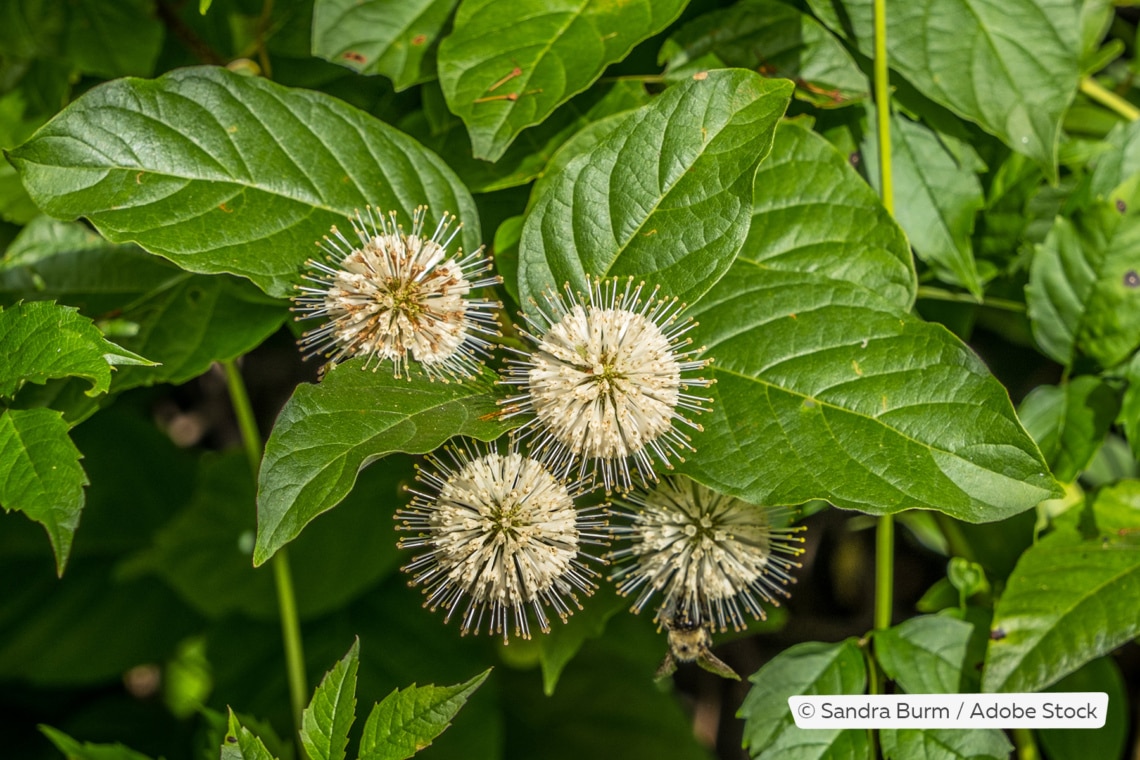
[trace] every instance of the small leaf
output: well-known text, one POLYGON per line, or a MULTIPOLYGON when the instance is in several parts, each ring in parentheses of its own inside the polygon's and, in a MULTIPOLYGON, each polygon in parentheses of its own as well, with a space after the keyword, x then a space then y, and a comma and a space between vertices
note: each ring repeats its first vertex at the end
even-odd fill
POLYGON ((449 108, 469 126, 475 158, 497 161, 521 130, 543 121, 559 105, 591 84, 607 65, 623 58, 635 44, 664 29, 683 10, 685 0, 633 0, 618 4, 593 0, 578 1, 516 0, 508 5, 496 0, 462 0, 456 15, 452 33, 441 44, 438 63, 440 80, 449 108))
POLYGON ((1023 553, 994 611, 993 629, 1003 633, 989 642, 982 682, 983 692, 1038 691, 1140 634, 1140 618, 1135 614, 1140 605, 1140 545, 1123 541, 1083 540, 1074 528, 1061 527, 1023 553))
POLYGON ((339 503, 353 486, 359 470, 389 453, 429 453, 454 435, 465 435, 489 442, 521 423, 516 420, 500 421, 489 376, 462 384, 435 383, 416 373, 410 381, 396 378, 385 368, 377 372, 361 371, 365 360, 357 359, 332 368, 319 386, 301 384, 280 414, 267 443, 259 477, 257 541, 254 552, 254 565, 261 565, 281 547, 295 538, 310 520, 339 503))
POLYGON ((879 733, 884 760, 910 760, 917 757, 926 760, 1008 760, 1014 748, 1000 729, 951 729, 924 728, 920 729, 882 729, 879 733))
POLYGON ((866 662, 854 638, 835 644, 807 642, 786 649, 749 678, 752 686, 737 715, 745 720, 743 745, 751 758, 775 759, 784 757, 815 758, 847 757, 856 760, 873 757, 868 731, 835 729, 813 730, 800 729, 796 726, 787 701, 790 696, 864 694, 867 681, 866 662))
POLYGON ((1038 247, 1032 263, 1026 294, 1028 313, 1035 340, 1047 355, 1066 366, 1071 365, 1079 353, 1094 358, 1102 367, 1111 367, 1127 358, 1140 344, 1140 216, 1121 213, 1111 204, 1099 203, 1070 219, 1058 217, 1045 242, 1038 247))
POLYGON ((739 258, 776 270, 808 273, 865 287, 902 310, 909 310, 914 302, 916 282, 910 247, 901 228, 883 206, 877 194, 852 167, 850 161, 820 135, 793 122, 784 121, 778 127, 772 152, 757 170, 752 224, 739 258))
POLYGON ((288 295, 305 261, 318 252, 314 242, 365 205, 399 212, 406 223, 417 206, 428 205, 434 218, 448 210, 465 223, 461 236, 466 251, 481 245, 477 211, 468 192, 439 158, 402 133, 324 93, 282 87, 263 78, 241 76, 220 68, 181 68, 152 81, 121 79, 87 91, 26 142, 8 153, 38 207, 63 220, 84 216, 111 242, 134 242, 189 271, 209 274, 230 273, 245 276, 274 297, 288 295))
POLYGON ((927 324, 894 308, 868 289, 814 275, 778 271, 741 260, 690 313, 699 320, 692 339, 716 360, 707 371, 714 379, 711 410, 698 418, 705 430, 692 436, 696 451, 677 469, 707 485, 757 504, 794 504, 821 497, 840 507, 881 515, 915 507, 934 509, 971 522, 991 522, 1023 511, 1054 494, 1056 487, 1034 442, 1021 427, 1003 387, 976 356, 940 325, 927 324))
POLYGON ((60 731, 49 726, 40 725, 39 729, 57 749, 65 755, 68 760, 150 760, 147 756, 132 750, 120 744, 103 744, 81 743, 60 731))
POLYGON ((63 419, 61 413, 45 408, 27 410, 9 409, 0 413, 0 504, 6 511, 18 510, 45 527, 55 555, 57 574, 62 576, 84 504, 84 487, 89 482, 79 461, 83 457, 68 436, 69 426, 63 419))
POLYGON ((463 684, 447 687, 428 686, 418 687, 413 684, 402 691, 396 689, 375 706, 365 725, 360 747, 360 760, 405 760, 431 744, 433 740, 449 726, 451 721, 470 696, 486 679, 491 670, 487 670, 463 684))
POLYGON ((748 232, 755 169, 769 150, 776 125, 787 105, 792 83, 781 80, 766 80, 753 73, 727 69, 670 88, 653 103, 633 113, 591 151, 572 160, 536 201, 525 222, 520 248, 519 298, 525 309, 547 289, 568 283, 579 291, 586 289, 586 276, 635 276, 682 300, 695 301, 726 272, 748 232))
POLYGON ((1101 536, 1122 536, 1140 532, 1140 480, 1132 479, 1124 479, 1098 490, 1091 506, 1096 528, 1101 536))
MULTIPOLYGON (((1054 181, 1057 175, 1057 148, 1062 118, 1076 92, 1080 75, 1078 64, 1080 52, 1079 26, 1075 4, 1067 0, 923 0, 889 4, 887 15, 887 52, 891 67, 908 79, 922 94, 994 134, 1014 150, 1034 159, 1054 181), (1034 87, 1023 86, 1032 80, 1034 87)), ((808 0, 813 13, 838 34, 846 36, 868 57, 873 55, 873 0, 808 0)))
POLYGON ((1084 375, 1073 379, 1061 386, 1038 385, 1023 401, 1018 414, 1028 432, 1034 437, 1054 474, 1061 482, 1071 482, 1084 470, 1101 445, 1120 408, 1121 395, 1096 375, 1084 375))
POLYGON ((666 41, 657 59, 671 75, 698 72, 711 54, 724 66, 757 70, 766 75, 796 81, 796 97, 823 108, 839 106, 867 97, 869 89, 868 81, 844 46, 812 17, 775 0, 743 0, 728 8, 707 13, 684 25, 666 41))
POLYGON ((381 74, 392 80, 397 91, 434 78, 436 43, 458 0, 316 0, 313 7, 312 55, 346 66, 360 74, 381 74))
POLYGON ((312 700, 302 714, 301 741, 310 760, 343 760, 348 739, 348 732, 355 718, 357 672, 359 667, 359 639, 356 639, 347 654, 325 676, 315 691, 312 700))
POLYGON ((0 397, 11 397, 25 382, 42 383, 52 378, 82 377, 91 381, 92 387, 87 392, 87 396, 95 396, 108 391, 111 377, 111 365, 126 364, 154 365, 147 360, 108 341, 93 323, 74 309, 47 302, 36 302, 16 305, 0 311, 0 344, 5 345, 6 359, 0 371, 0 397))
POLYGON ((221 749, 220 760, 276 760, 257 736, 242 726, 233 710, 229 708, 228 715, 228 728, 221 749))
POLYGON ((961 688, 968 644, 974 627, 965 621, 942 615, 929 615, 912 618, 893 628, 874 632, 874 648, 876 657, 889 677, 910 694, 945 693, 958 693, 961 688))

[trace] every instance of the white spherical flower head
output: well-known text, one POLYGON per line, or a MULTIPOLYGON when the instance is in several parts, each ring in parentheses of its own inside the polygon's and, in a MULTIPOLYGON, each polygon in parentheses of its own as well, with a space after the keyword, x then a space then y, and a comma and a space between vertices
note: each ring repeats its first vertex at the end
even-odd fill
POLYGON ((401 530, 417 532, 415 537, 400 539, 400 548, 427 549, 402 569, 412 574, 411 585, 423 585, 427 607, 447 609, 447 620, 462 607, 461 631, 478 633, 486 615, 489 633, 501 634, 506 643, 512 623, 515 637, 531 637, 527 609, 532 611, 542 632, 549 632, 548 606, 564 621, 579 604, 576 593, 592 594, 598 574, 583 563, 583 544, 605 545, 606 516, 602 508, 575 509, 573 498, 581 492, 578 483, 566 484, 555 478, 542 463, 516 453, 482 453, 468 449, 451 451, 451 464, 429 455, 433 469, 419 469, 417 478, 427 491, 416 491, 410 506, 395 513, 401 530))
POLYGON ((633 609, 638 613, 659 591, 663 598, 657 616, 679 616, 726 631, 728 624, 740 631, 745 625, 744 612, 756 619, 766 618, 761 602, 779 606, 778 596, 789 596, 785 585, 794 581, 788 571, 800 565, 791 558, 802 554, 803 538, 795 535, 804 528, 783 526, 790 512, 786 508, 756 506, 716 492, 685 477, 665 478, 654 491, 629 493, 626 502, 618 502, 630 521, 612 532, 628 540, 628 545, 610 554, 610 560, 627 563, 613 575, 620 594, 638 593, 633 609))
POLYGON ((426 207, 416 209, 410 233, 398 225, 395 211, 385 215, 369 207, 351 221, 356 240, 350 240, 335 227, 319 244, 327 255, 324 261, 310 260, 305 278, 311 285, 300 285, 294 299, 299 318, 327 318, 327 323, 304 334, 300 342, 307 355, 325 354, 332 365, 357 356, 367 357, 365 368, 376 362, 376 368, 390 361, 395 375, 408 377, 409 357, 420 364, 430 379, 457 380, 477 374, 490 345, 481 335, 499 335, 493 311, 501 306, 499 302, 468 298, 472 290, 500 283, 501 277, 479 277, 492 267, 482 248, 465 256, 460 248, 452 258, 446 251, 463 225, 453 225, 455 217, 445 213, 430 238, 423 235, 426 207))
POLYGON ((683 307, 676 299, 657 298, 657 290, 642 300, 642 286, 613 279, 591 281, 588 295, 573 293, 567 284, 564 295, 547 291, 540 322, 526 317, 531 331, 523 333, 537 345, 535 351, 509 363, 504 384, 517 386, 524 392, 500 402, 508 406, 506 416, 531 413, 535 416, 520 429, 521 437, 533 436, 533 450, 559 474, 567 475, 575 462, 579 463, 578 478, 600 471, 606 490, 631 488, 631 460, 643 483, 656 480, 651 452, 666 467, 681 459, 680 451, 693 448, 679 425, 701 430, 683 412, 702 412, 705 399, 687 392, 693 386, 707 387, 712 382, 689 374, 707 366, 709 360, 697 360, 700 350, 688 350, 692 340, 684 336, 696 323, 678 316, 683 307))

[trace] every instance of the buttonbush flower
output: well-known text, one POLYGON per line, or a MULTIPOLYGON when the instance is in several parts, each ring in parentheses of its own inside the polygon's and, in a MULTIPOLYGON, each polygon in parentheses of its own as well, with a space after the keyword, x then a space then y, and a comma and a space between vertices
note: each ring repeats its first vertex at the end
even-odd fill
POLYGON ((632 277, 623 284, 617 279, 591 279, 587 294, 575 294, 567 283, 563 294, 548 290, 537 318, 525 317, 530 330, 522 333, 537 346, 533 352, 509 361, 504 384, 517 386, 522 392, 504 401, 507 417, 521 413, 535 416, 519 429, 520 438, 530 438, 532 451, 561 475, 568 475, 574 463, 579 462, 579 480, 600 471, 606 490, 631 488, 631 461, 643 483, 656 480, 652 454, 667 467, 692 445, 682 426, 701 430, 684 412, 701 413, 705 399, 686 391, 694 386, 707 387, 711 381, 690 375, 709 363, 696 358, 702 351, 687 349, 692 340, 684 336, 696 323, 678 316, 684 306, 677 299, 657 298, 657 288, 643 300, 641 283, 634 288, 632 277))
POLYGON ((745 612, 757 620, 766 618, 761 602, 779 606, 777 597, 790 595, 784 585, 794 581, 788 570, 801 566, 792 559, 802 553, 803 538, 795 535, 804 528, 784 526, 790 511, 785 508, 756 506, 714 491, 685 477, 664 478, 654 491, 635 491, 617 502, 629 523, 613 529, 614 535, 627 539, 629 544, 610 554, 609 559, 624 564, 613 576, 622 595, 638 593, 632 610, 639 613, 656 593, 663 595, 656 619, 660 622, 681 619, 726 630, 728 625, 740 631, 745 625, 745 612))
POLYGON ((486 617, 488 633, 501 633, 506 643, 510 627, 516 637, 530 638, 527 609, 533 613, 542 632, 549 632, 548 607, 564 620, 572 613, 571 604, 580 609, 576 593, 593 594, 598 573, 583 564, 582 544, 605 544, 606 515, 600 507, 576 510, 572 499, 582 492, 578 483, 565 484, 556 479, 542 463, 513 451, 505 455, 468 448, 450 450, 450 464, 433 455, 427 457, 432 467, 419 469, 416 477, 425 490, 413 490, 414 498, 408 507, 397 512, 398 529, 417 533, 414 537, 400 539, 399 547, 425 550, 402 569, 412 575, 411 585, 422 585, 428 607, 447 609, 447 620, 460 611, 462 633, 478 633, 486 617))
POLYGON ((481 335, 498 335, 494 310, 502 307, 499 302, 469 298, 470 291, 502 282, 498 276, 479 277, 492 267, 482 248, 465 256, 460 248, 452 258, 446 251, 462 227, 446 212, 429 238, 423 235, 426 207, 415 209, 411 231, 405 234, 393 210, 386 215, 368 206, 363 215, 358 211, 351 222, 354 235, 348 238, 334 226, 319 244, 326 253, 325 261, 309 260, 305 280, 312 284, 298 286, 294 310, 303 318, 327 318, 326 324, 305 333, 300 342, 308 358, 319 353, 328 356, 332 365, 357 356, 368 357, 364 367, 391 361, 394 375, 408 377, 408 357, 419 362, 430 379, 456 380, 477 374, 490 345, 481 335))

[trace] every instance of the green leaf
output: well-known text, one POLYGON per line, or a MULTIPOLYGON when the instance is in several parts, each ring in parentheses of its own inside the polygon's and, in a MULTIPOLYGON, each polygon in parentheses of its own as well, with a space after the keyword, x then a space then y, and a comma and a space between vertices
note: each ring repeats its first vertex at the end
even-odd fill
POLYGON ((233 710, 229 708, 228 715, 228 726, 221 750, 220 756, 221 760, 276 760, 257 736, 242 726, 233 710))
POLYGON ((881 747, 885 760, 910 760, 917 757, 926 760, 1008 760, 1014 748, 1000 729, 947 729, 926 728, 922 729, 882 729, 879 733, 881 747))
POLYGON ((12 397, 25 382, 42 384, 49 379, 75 376, 90 379, 92 386, 86 393, 92 397, 106 392, 110 385, 111 365, 135 364, 154 365, 149 361, 106 340, 98 328, 74 309, 47 302, 22 303, 0 310, 0 344, 5 345, 6 361, 0 371, 0 396, 12 397))
POLYGON ((0 506, 6 511, 18 510, 45 528, 55 556, 57 573, 62 576, 84 504, 84 487, 89 482, 79 461, 83 457, 68 436, 69 426, 63 419, 61 413, 48 409, 7 409, 0 414, 0 506))
POLYGON ((910 694, 941 693, 956 693, 960 691, 969 640, 974 628, 969 622, 943 615, 929 615, 911 618, 894 627, 874 633, 874 648, 876 657, 889 677, 910 694))
POLYGON ((1032 264, 1026 293, 1028 312, 1035 340, 1046 354, 1067 367, 1081 354, 1091 357, 1104 367, 1111 367, 1127 358, 1140 344, 1140 216, 1120 213, 1108 203, 1099 203, 1070 219, 1058 217, 1044 244, 1038 246, 1032 264))
POLYGON ((315 517, 336 505, 349 493, 361 469, 391 452, 422 453, 430 452, 455 435, 465 435, 489 442, 518 425, 518 420, 500 421, 489 376, 461 384, 434 383, 418 372, 410 381, 396 378, 386 371, 362 372, 364 360, 352 360, 330 370, 320 385, 301 384, 280 414, 267 443, 259 476, 257 540, 254 551, 254 564, 259 566, 293 538, 315 517))
POLYGON ((49 726, 40 725, 39 729, 57 749, 65 755, 68 760, 150 760, 147 756, 132 750, 120 744, 103 744, 81 743, 60 731, 49 726))
POLYGON ((470 696, 486 679, 490 672, 488 670, 464 683, 447 687, 427 686, 418 688, 415 684, 402 690, 395 690, 374 707, 365 725, 360 747, 360 760, 403 760, 412 756, 427 746, 450 725, 451 721, 470 696))
POLYGON ((524 309, 547 288, 569 285, 584 291, 587 276, 635 276, 682 300, 695 301, 726 272, 748 233, 753 181, 758 164, 769 151, 776 125, 787 105, 792 83, 781 80, 765 80, 752 72, 724 69, 670 88, 653 103, 633 113, 591 151, 572 160, 535 203, 525 221, 520 248, 519 297, 524 309))
POLYGON ((1071 482, 1084 470, 1101 445, 1121 406, 1121 395, 1097 375, 1082 375, 1060 386, 1040 385, 1034 388, 1023 401, 1018 413, 1028 432, 1034 437, 1055 476, 1062 482, 1071 482))
POLYGON ((494 0, 462 0, 454 21, 454 31, 441 43, 438 64, 440 81, 450 110, 468 125, 475 157, 495 162, 523 129, 543 121, 556 107, 597 79, 607 65, 623 58, 635 44, 664 29, 684 8, 686 0, 637 0, 616 4, 594 0, 578 1, 516 0, 508 6, 494 0))
POLYGON ((1023 553, 996 607, 981 688, 987 692, 1039 691, 1074 671, 1087 662, 1140 635, 1140 618, 1135 614, 1140 605, 1140 545, 1123 541, 1098 540, 1084 541, 1074 528, 1060 528, 1023 553))
POLYGON ((628 600, 613 593, 612 588, 607 585, 600 588, 583 609, 572 616, 562 625, 553 626, 549 634, 538 637, 537 643, 543 679, 543 692, 548 697, 553 695, 562 672, 588 639, 596 639, 603 634, 610 619, 629 604, 628 600))
POLYGON ((160 383, 181 384, 205 372, 213 362, 233 359, 255 348, 280 327, 288 313, 283 303, 270 298, 245 280, 225 275, 213 276, 192 275, 131 245, 117 245, 105 241, 82 224, 56 221, 42 215, 21 231, 0 263, 0 292, 31 300, 53 299, 79 307, 81 311, 106 325, 110 319, 131 329, 118 340, 124 348, 152 357, 161 365, 153 369, 124 368, 114 375, 113 390, 160 383))
POLYGON ((302 714, 301 741, 310 760, 343 760, 348 739, 348 732, 355 718, 357 672, 359 667, 359 639, 356 639, 347 654, 325 676, 315 691, 312 700, 302 714))
POLYGON ((909 310, 914 302, 916 284, 913 262, 906 236, 874 192, 851 166, 848 160, 821 136, 793 122, 782 122, 777 130, 773 150, 757 171, 752 224, 739 258, 776 270, 809 273, 820 277, 822 287, 829 279, 863 286, 903 310, 909 310))
POLYGON ((1099 534, 1109 536, 1113 535, 1122 536, 1140 531, 1140 480, 1126 479, 1099 489, 1096 493, 1091 505, 1094 520, 1099 534))
POLYGON ((1089 178, 1089 193, 1092 198, 1098 200, 1115 200, 1119 197, 1126 202, 1140 200, 1135 194, 1137 177, 1140 173, 1140 121, 1117 124, 1106 136, 1104 142, 1108 149, 1094 160, 1092 173, 1089 178))
POLYGON ((690 313, 699 320, 692 339, 716 360, 706 372, 714 378, 711 410, 698 418, 705 430, 692 436, 696 452, 677 469, 711 487, 757 504, 797 504, 818 497, 841 507, 881 515, 915 507, 933 509, 972 522, 988 522, 1021 512, 1054 494, 1055 485, 1034 442, 1021 427, 1003 386, 991 376, 982 361, 940 325, 927 324, 898 310, 867 289, 807 273, 781 272, 741 260, 690 313))
POLYGON ((81 2, 68 4, 72 14, 68 26, 65 50, 78 68, 85 73, 109 79, 127 76, 151 76, 163 43, 164 28, 155 8, 156 0, 116 0, 116 2, 81 2))
MULTIPOLYGON (((907 200, 897 205, 895 212, 918 256, 931 267, 940 280, 966 288, 978 299, 982 298, 983 286, 971 244, 976 215, 985 205, 981 185, 972 164, 952 152, 945 143, 947 139, 922 124, 894 114, 890 120, 894 190, 896 197, 907 200)), ((879 183, 878 150, 873 130, 861 146, 867 173, 876 188, 879 183)))
POLYGON ((809 642, 796 645, 784 650, 748 679, 753 685, 736 716, 745 719, 743 745, 752 758, 790 758, 794 760, 840 757, 869 759, 874 756, 867 731, 834 729, 816 730, 798 729, 786 703, 789 696, 864 694, 867 680, 866 663, 855 638, 835 644, 809 642))
POLYGON ((766 75, 790 79, 796 82, 796 96, 820 107, 837 106, 868 97, 869 85, 867 79, 841 43, 813 18, 775 0, 743 0, 730 7, 705 14, 686 24, 669 37, 659 53, 658 60, 669 74, 694 73, 704 68, 716 68, 706 63, 758 70, 766 75))
POLYGON ((435 78, 435 52, 438 39, 458 0, 316 0, 313 6, 312 54, 345 66, 361 74, 381 74, 391 79, 397 91, 435 78))
POLYGON ((1123 430, 1134 458, 1140 461, 1140 353, 1136 353, 1125 370, 1125 378, 1128 383, 1121 400, 1121 410, 1120 414, 1123 430))
MULTIPOLYGON (((1075 4, 1069 0, 922 0, 890 4, 887 13, 887 51, 890 64, 924 95, 992 133, 1014 150, 1034 159, 1054 181, 1057 176, 1057 148, 1062 118, 1077 90, 1080 74, 1078 63, 1080 52, 1079 26, 1075 4)), ((808 0, 812 11, 832 30, 849 38, 867 57, 873 56, 873 0, 808 0)))
POLYGON ((1105 717, 1105 725, 1098 730, 1066 729, 1037 729, 1036 735, 1050 760, 1086 760, 1090 758, 1116 758, 1124 756, 1129 726, 1128 692, 1119 668, 1112 657, 1102 657, 1092 661, 1047 689, 1052 692, 1104 692, 1108 694, 1108 704, 1105 717))
POLYGON ((135 242, 192 272, 241 274, 274 296, 287 296, 305 261, 317 251, 314 242, 365 204, 398 212, 407 224, 416 206, 428 205, 433 218, 449 210, 466 223, 461 235, 465 250, 480 247, 478 216, 469 194, 440 159, 407 136, 336 99, 314 91, 288 89, 262 78, 244 77, 220 68, 180 68, 154 81, 120 79, 89 91, 36 133, 26 144, 8 152, 36 205, 57 218, 86 217, 112 242, 135 242))

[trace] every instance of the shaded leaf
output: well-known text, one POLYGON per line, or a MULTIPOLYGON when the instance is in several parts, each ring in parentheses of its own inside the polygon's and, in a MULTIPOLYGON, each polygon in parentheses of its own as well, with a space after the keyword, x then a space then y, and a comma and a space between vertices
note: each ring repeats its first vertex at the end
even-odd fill
POLYGON ((1075 528, 1061 527, 1024 552, 995 608, 993 626, 1005 635, 990 640, 981 684, 984 692, 1039 691, 1087 663, 1140 634, 1140 618, 1135 614, 1140 605, 1140 545, 1123 541, 1083 540, 1075 528))
POLYGON ((879 733, 881 747, 885 760, 909 760, 919 758, 926 760, 1007 760, 1015 749, 1000 729, 950 729, 924 728, 920 729, 882 729, 879 733))
POLYGON ((302 714, 301 741, 310 760, 343 760, 348 739, 348 732, 355 718, 357 672, 359 667, 359 639, 356 639, 348 652, 325 676, 315 691, 312 700, 302 714))
POLYGON ((67 564, 73 539, 84 504, 84 487, 89 482, 79 461, 83 457, 68 436, 69 426, 63 419, 61 413, 48 409, 8 409, 0 413, 0 506, 6 511, 18 510, 45 528, 55 556, 57 573, 61 576, 67 564))
POLYGON ((741 260, 690 312, 699 321, 692 338, 714 358, 711 411, 699 417, 705 431, 693 435, 694 454, 677 469, 716 489, 758 504, 796 504, 819 497, 841 507, 882 515, 916 507, 934 509, 971 522, 988 522, 1021 512, 1054 494, 1055 485, 1034 442, 1023 430, 1002 386, 971 351, 940 325, 928 324, 901 312, 865 288, 808 274, 776 271, 741 260))
POLYGON ((752 224, 739 257, 774 270, 810 273, 820 278, 821 285, 831 279, 865 287, 901 309, 909 310, 915 301, 915 274, 909 245, 903 232, 874 192, 851 166, 847 158, 817 134, 793 122, 782 122, 777 130, 773 150, 757 171, 752 224))
POLYGON ((1140 479, 1125 479, 1099 489, 1092 502, 1091 507, 1097 531, 1103 536, 1126 536, 1140 531, 1140 479))
POLYGON ((866 662, 854 638, 835 644, 809 642, 796 645, 784 650, 748 679, 753 684, 737 715, 745 720, 743 745, 751 758, 820 758, 845 757, 854 759, 874 757, 867 731, 834 729, 814 730, 801 729, 796 726, 787 701, 789 696, 863 694, 867 683, 866 662))
POLYGON ((867 97, 869 86, 867 79, 841 43, 813 18, 775 0, 743 0, 728 8, 707 13, 686 24, 669 37, 659 53, 658 60, 670 74, 694 73, 702 68, 735 67, 757 70, 766 75, 790 79, 796 82, 796 96, 821 107, 836 106, 867 97))
POLYGON ((588 639, 596 639, 603 634, 610 619, 629 604, 628 600, 613 593, 609 585, 601 587, 585 606, 562 625, 553 626, 548 634, 538 638, 539 661, 542 669, 544 695, 548 697, 555 693, 555 688, 565 667, 575 656, 588 639))
POLYGON ((1019 416, 1028 431, 1036 441, 1055 476, 1062 482, 1072 482, 1086 467, 1101 445, 1120 408, 1121 403, 1120 394, 1098 376, 1084 375, 1075 378, 1061 386, 1040 385, 1034 388, 1023 401, 1019 410, 1019 416))
POLYGON ((360 760, 404 760, 431 744, 433 740, 449 726, 451 721, 470 696, 486 679, 491 670, 487 670, 467 682, 449 687, 426 686, 421 688, 413 685, 402 690, 395 690, 374 707, 365 726, 360 747, 360 760))
POLYGON ((313 6, 312 54, 348 67, 361 74, 381 74, 392 80, 397 91, 434 78, 436 43, 458 0, 316 0, 313 6))
POLYGON ((65 755, 68 760, 150 760, 147 756, 132 750, 120 744, 95 744, 86 742, 81 743, 60 731, 49 726, 41 725, 39 729, 57 749, 65 755))
POLYGON ((156 14, 155 0, 116 0, 116 2, 82 2, 67 4, 71 11, 64 50, 82 72, 109 79, 127 76, 151 76, 163 42, 164 27, 156 14))
POLYGON ((766 80, 751 72, 725 69, 671 88, 649 105, 627 116, 620 125, 590 151, 572 160, 536 201, 525 222, 520 246, 519 297, 524 309, 546 289, 568 283, 577 290, 585 290, 587 276, 635 276, 683 300, 696 300, 726 272, 749 229, 753 179, 759 163, 768 152, 777 122, 787 106, 792 83, 781 80, 766 80))
POLYGON ((461 235, 465 250, 475 250, 481 244, 476 210, 470 196, 444 163, 414 140, 342 102, 318 92, 281 87, 264 79, 240 76, 221 68, 181 68, 152 81, 118 80, 88 91, 17 149, 8 152, 36 204, 54 216, 67 219, 85 216, 112 242, 135 242, 190 271, 211 274, 226 272, 245 276, 275 297, 287 295, 305 261, 317 251, 313 243, 364 205, 401 212, 402 221, 409 223, 415 207, 426 203, 433 218, 449 210, 466 223, 461 235))
POLYGON ((685 0, 634 0, 617 4, 595 0, 576 1, 516 0, 508 5, 494 0, 463 0, 456 14, 453 31, 441 44, 439 54, 439 77, 449 108, 468 125, 475 157, 495 162, 523 129, 543 121, 560 104, 592 83, 607 65, 624 57, 635 44, 664 29, 683 10, 685 0))
POLYGON ((89 319, 78 314, 75 309, 48 302, 20 303, 0 310, 0 344, 5 345, 6 361, 0 372, 0 396, 12 396, 26 382, 43 384, 50 378, 80 377, 90 380, 92 386, 87 392, 87 396, 95 396, 109 390, 112 365, 149 364, 153 363, 106 340, 98 328, 89 319))
POLYGON ((342 500, 352 487, 360 469, 390 453, 428 453, 456 434, 490 441, 521 423, 498 420, 498 409, 488 376, 459 385, 430 382, 422 373, 414 374, 410 381, 395 378, 387 371, 365 372, 363 359, 346 362, 329 371, 320 385, 300 384, 282 411, 269 438, 259 476, 257 540, 254 551, 254 565, 261 565, 278 549, 296 537, 307 523, 342 500))
POLYGON ((1099 203, 1071 218, 1058 217, 1045 242, 1038 247, 1032 263, 1026 294, 1028 313, 1035 339, 1045 354, 1067 367, 1081 354, 1091 357, 1104 367, 1111 367, 1125 359, 1140 345, 1140 216, 1120 213, 1108 203, 1099 203))
POLYGON ((894 627, 874 633, 875 656, 889 677, 910 694, 947 693, 959 693, 961 687, 968 643, 974 628, 969 622, 943 615, 928 615, 911 618, 894 627))
POLYGON ((1108 696, 1104 727, 1092 731, 1072 728, 1058 729, 1038 729, 1035 733, 1050 760, 1086 760, 1091 757, 1102 758, 1115 758, 1124 756, 1129 726, 1128 693, 1119 668, 1112 657, 1102 657, 1092 661, 1047 689, 1052 692, 1106 692, 1108 696))
MULTIPOLYGON (((1057 175, 1057 149, 1062 117, 1076 93, 1080 74, 1078 63, 1080 52, 1079 26, 1075 4, 1068 0, 923 0, 890 4, 887 13, 887 51, 890 65, 927 97, 994 134, 1014 150, 1033 158, 1054 181, 1057 175)), ((833 30, 851 40, 865 56, 873 56, 873 0, 808 0, 812 11, 833 30)))

